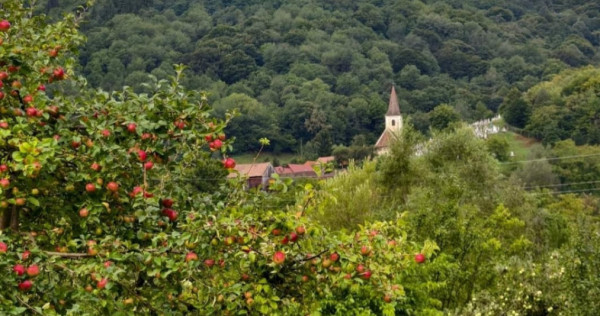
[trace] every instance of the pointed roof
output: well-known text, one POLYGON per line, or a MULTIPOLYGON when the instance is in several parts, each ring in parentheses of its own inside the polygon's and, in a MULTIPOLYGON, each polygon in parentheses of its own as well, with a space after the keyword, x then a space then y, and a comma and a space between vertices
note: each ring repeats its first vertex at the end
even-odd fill
POLYGON ((399 107, 398 98, 394 86, 392 86, 388 109, 386 116, 397 116, 401 115, 399 107))

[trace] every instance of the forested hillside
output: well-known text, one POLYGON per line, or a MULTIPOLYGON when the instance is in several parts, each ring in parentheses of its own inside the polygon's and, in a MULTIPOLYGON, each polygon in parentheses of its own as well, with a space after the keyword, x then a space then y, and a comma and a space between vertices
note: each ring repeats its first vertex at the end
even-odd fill
MULTIPOLYGON (((391 84, 397 85, 402 112, 410 115, 417 129, 427 133, 429 126, 429 112, 441 104, 450 104, 467 121, 488 117, 496 112, 512 87, 522 92, 566 68, 598 63, 600 9, 592 1, 542 0, 500 1, 468 0, 463 1, 319 0, 285 1, 232 0, 214 1, 191 0, 133 1, 98 0, 87 16, 83 30, 89 39, 80 56, 81 71, 93 86, 111 90, 127 84, 143 91, 140 83, 147 80, 147 73, 163 79, 172 72, 172 63, 183 63, 190 66, 186 86, 209 92, 217 113, 239 106, 243 115, 235 119, 227 131, 236 138, 237 151, 254 150, 259 137, 271 138, 273 151, 298 151, 301 145, 308 154, 328 154, 333 144, 373 143, 383 127, 383 117, 391 84)), ((49 0, 40 2, 40 9, 58 17, 62 12, 75 9, 84 0, 49 0)))

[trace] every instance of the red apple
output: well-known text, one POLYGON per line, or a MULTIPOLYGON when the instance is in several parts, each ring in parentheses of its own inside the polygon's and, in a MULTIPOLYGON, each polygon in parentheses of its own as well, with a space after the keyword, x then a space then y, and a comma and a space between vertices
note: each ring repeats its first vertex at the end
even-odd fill
POLYGON ((214 140, 214 141, 210 143, 210 148, 216 150, 220 149, 222 146, 222 141, 218 139, 214 140))
POLYGON ((371 251, 370 248, 364 245, 361 248, 361 254, 365 256, 369 255, 371 251))
POLYGON ((296 233, 299 235, 303 235, 305 234, 305 230, 304 226, 298 226, 296 229, 296 233))
POLYGON ((279 229, 273 229, 271 233, 275 236, 279 236, 281 234, 281 230, 279 229))
POLYGON ((363 273, 363 272, 365 268, 362 264, 360 264, 356 267, 356 271, 359 273, 363 273))
POLYGON ((23 259, 21 260, 26 260, 30 257, 31 253, 29 250, 25 250, 22 254, 21 258, 23 259))
POLYGON ((0 128, 4 129, 8 129, 9 128, 9 124, 6 122, 0 122, 0 128))
POLYGON ((204 264, 209 268, 211 268, 215 263, 216 262, 212 259, 206 259, 205 261, 204 259, 204 264))
POLYGON ((103 264, 105 268, 109 268, 113 263, 110 261, 105 261, 103 264))
POLYGON ((284 263, 285 259, 285 253, 281 252, 282 251, 279 251, 275 252, 272 259, 274 263, 280 265, 284 263))
POLYGON ((103 278, 97 282, 97 288, 100 289, 104 289, 108 282, 108 279, 104 278, 103 278))
POLYGON ((33 277, 37 276, 40 272, 39 268, 36 264, 32 265, 27 268, 27 272, 28 276, 33 277))
POLYGON ((8 249, 8 247, 6 243, 2 242, 0 242, 0 253, 6 253, 8 249))
POLYGON ((36 117, 38 113, 38 111, 37 109, 33 107, 30 107, 26 109, 26 115, 29 117, 36 117))
POLYGON ((42 84, 40 84, 37 88, 38 91, 42 91, 42 92, 46 91, 46 86, 42 84))
POLYGON ((282 240, 281 242, 283 245, 287 245, 289 243, 289 239, 288 236, 285 236, 282 240))
POLYGON ((339 255, 338 253, 332 253, 330 256, 330 260, 334 262, 338 261, 340 256, 339 255))
POLYGON ((151 170, 153 168, 154 164, 153 162, 149 161, 144 164, 144 169, 147 170, 151 170))
POLYGON ((92 193, 96 191, 96 187, 95 184, 91 183, 87 183, 89 184, 86 184, 85 188, 88 193, 92 193))
POLYGON ((152 135, 149 133, 143 133, 141 137, 142 140, 146 140, 152 138, 152 135))
POLYGON ((0 71, 0 81, 2 81, 6 80, 9 76, 7 72, 2 71, 1 73, 0 71))
POLYGON ((22 281, 24 282, 19 283, 18 287, 20 291, 27 291, 31 289, 33 285, 33 282, 29 280, 22 281))
POLYGON ((289 236, 290 236, 290 241, 292 242, 296 242, 298 239, 298 235, 296 233, 292 232, 289 236))
POLYGON ((32 102, 33 102, 33 96, 29 95, 27 95, 23 97, 23 103, 28 104, 32 102))
POLYGON ((76 148, 80 147, 81 143, 77 141, 72 141, 71 143, 71 147, 75 149, 78 149, 76 148))
POLYGON ((360 277, 365 280, 370 279, 371 275, 372 277, 372 272, 369 270, 367 270, 367 271, 361 274, 360 277))
POLYGON ((167 199, 163 199, 161 202, 164 207, 168 208, 172 207, 174 203, 172 199, 168 198, 167 199))
POLYGON ((168 209, 163 209, 162 212, 163 215, 168 217, 170 221, 174 221, 177 219, 178 215, 178 214, 175 210, 166 208, 168 209))
POLYGON ((129 123, 127 126, 127 130, 131 133, 135 133, 136 131, 137 125, 134 123, 129 123))
POLYGON ((103 129, 101 132, 102 136, 107 137, 108 137, 112 134, 111 133, 108 129, 103 129))
POLYGON ((211 142, 213 141, 213 135, 211 134, 209 134, 205 136, 205 140, 210 143, 211 142))
POLYGON ((143 150, 138 150, 138 157, 139 161, 143 162, 146 161, 147 157, 147 153, 143 150))
POLYGON ((188 252, 185 257, 185 261, 187 262, 192 261, 197 261, 198 259, 198 257, 196 253, 192 252, 188 252))
POLYGON ((422 253, 417 253, 419 254, 416 254, 414 259, 416 263, 422 264, 421 263, 425 262, 426 258, 425 255, 421 254, 422 253))
POLYGON ((1 22, 0 20, 0 31, 5 32, 9 30, 11 26, 10 22, 6 20, 2 20, 1 22))
POLYGON ((236 164, 234 159, 232 158, 226 158, 223 162, 224 167, 227 169, 231 169, 235 168, 236 164))
POLYGON ((102 169, 101 165, 97 164, 99 163, 94 162, 93 164, 92 162, 91 169, 93 170, 97 172, 98 172, 102 169))
POLYGON ((64 79, 65 73, 64 74, 64 69, 62 67, 58 67, 53 71, 53 75, 55 79, 61 80, 64 79))
POLYGON ((20 264, 18 264, 13 267, 13 271, 19 276, 23 276, 21 275, 25 274, 26 270, 24 266, 20 264))
POLYGON ((10 180, 6 179, 8 178, 3 178, 1 179, 0 180, 0 187, 4 188, 8 188, 10 185, 10 180))
POLYGON ((114 182, 113 183, 112 181, 107 184, 107 189, 112 192, 117 192, 119 188, 119 187, 118 183, 114 182))
POLYGON ((84 218, 88 216, 89 214, 89 210, 87 208, 83 208, 79 210, 79 213, 80 217, 84 218))
POLYGON ((4 99, 5 95, 4 92, 0 91, 0 100, 4 99))

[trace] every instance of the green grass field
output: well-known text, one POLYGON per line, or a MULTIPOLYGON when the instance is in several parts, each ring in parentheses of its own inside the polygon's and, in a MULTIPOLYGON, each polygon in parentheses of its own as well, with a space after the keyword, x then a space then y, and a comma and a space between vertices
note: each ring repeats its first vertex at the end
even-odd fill
POLYGON ((514 157, 510 160, 516 161, 521 160, 525 160, 529 158, 529 153, 532 146, 538 143, 535 139, 528 138, 513 132, 506 132, 497 134, 495 136, 506 140, 509 144, 509 151, 514 152, 514 157))

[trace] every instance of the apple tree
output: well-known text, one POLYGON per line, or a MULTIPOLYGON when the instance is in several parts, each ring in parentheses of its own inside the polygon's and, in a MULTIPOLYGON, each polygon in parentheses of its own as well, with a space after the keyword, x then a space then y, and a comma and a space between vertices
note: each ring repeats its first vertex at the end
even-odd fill
POLYGON ((205 95, 186 90, 179 84, 184 68, 178 65, 171 81, 151 81, 146 87, 152 94, 138 94, 127 88, 113 93, 91 90, 73 72, 76 48, 84 39, 76 30, 81 17, 72 15, 54 24, 47 24, 42 16, 36 16, 18 0, 0 2, 0 197, 1 217, 0 232, 0 311, 9 314, 186 314, 191 313, 262 314, 345 314, 351 311, 366 314, 410 313, 435 310, 440 304, 427 296, 435 286, 430 258, 438 246, 429 242, 419 245, 407 242, 403 220, 368 225, 356 233, 331 233, 305 215, 317 208, 314 190, 308 186, 296 205, 287 209, 269 207, 269 197, 226 186, 224 177, 236 164, 227 154, 233 142, 222 133, 231 115, 222 120, 213 118, 205 95))

